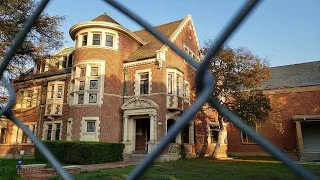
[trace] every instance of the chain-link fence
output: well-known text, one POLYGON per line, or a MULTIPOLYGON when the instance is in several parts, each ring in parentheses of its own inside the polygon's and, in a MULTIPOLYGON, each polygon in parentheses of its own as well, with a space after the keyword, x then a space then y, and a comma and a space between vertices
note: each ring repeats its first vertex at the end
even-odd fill
MULTIPOLYGON (((157 30, 152 27, 149 23, 127 8, 116 1, 112 0, 104 0, 104 1, 129 17, 147 30, 157 38, 164 43, 184 59, 197 70, 196 77, 197 98, 190 108, 185 111, 180 118, 168 132, 166 137, 164 137, 155 149, 145 157, 141 163, 130 173, 128 179, 137 179, 151 166, 154 161, 168 145, 189 122, 207 101, 208 103, 230 122, 247 134, 264 149, 274 157, 286 165, 291 170, 303 179, 317 179, 303 168, 298 165, 280 150, 267 140, 255 132, 251 127, 246 124, 231 112, 221 105, 217 99, 212 96, 214 90, 215 80, 208 69, 209 62, 216 54, 220 48, 232 33, 254 8, 258 4, 259 0, 248 0, 246 4, 236 13, 234 17, 218 38, 201 63, 195 61, 176 46, 157 30)), ((72 178, 47 148, 19 119, 15 117, 11 111, 12 107, 15 105, 16 97, 15 90, 4 73, 11 59, 24 40, 27 34, 35 23, 37 19, 50 0, 42 0, 39 5, 25 23, 22 29, 17 35, 11 45, 9 50, 4 55, 0 68, 1 80, 8 92, 10 97, 6 106, 0 109, 0 116, 5 115, 9 119, 20 127, 29 137, 33 141, 36 148, 41 149, 42 153, 53 166, 58 173, 65 179, 71 180, 72 178)))

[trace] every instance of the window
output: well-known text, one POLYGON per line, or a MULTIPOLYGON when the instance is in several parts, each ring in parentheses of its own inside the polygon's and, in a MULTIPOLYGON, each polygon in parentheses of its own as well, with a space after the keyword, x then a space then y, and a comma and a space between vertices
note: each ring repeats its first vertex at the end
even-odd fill
POLYGON ((51 100, 54 96, 54 85, 50 85, 50 94, 51 94, 50 96, 51 100))
POLYGON ((86 68, 84 67, 85 68, 80 68, 80 77, 86 76, 86 68))
POLYGON ((78 97, 78 104, 83 104, 84 102, 84 94, 79 94, 78 97))
POLYGON ((68 56, 63 56, 62 65, 61 63, 62 68, 66 68, 66 67, 68 56))
MULTIPOLYGON (((242 143, 248 144, 252 144, 257 142, 253 142, 255 141, 244 132, 242 130, 241 133, 242 143)), ((258 134, 262 134, 262 126, 256 123, 254 127, 252 128, 255 129, 258 134)))
POLYGON ((72 60, 73 56, 71 55, 69 55, 68 58, 68 66, 66 67, 72 67, 73 63, 73 58, 72 60))
POLYGON ((6 128, 1 127, 0 130, 0 144, 5 144, 6 129, 6 128))
POLYGON ((46 140, 51 140, 52 128, 52 124, 48 124, 47 135, 47 136, 46 140))
POLYGON ((220 128, 219 123, 213 123, 215 124, 210 124, 209 127, 209 133, 210 143, 217 143, 218 139, 219 131, 220 128))
POLYGON ((79 81, 79 90, 84 90, 85 88, 85 81, 79 81))
POLYGON ((184 50, 186 53, 187 54, 192 58, 196 60, 198 60, 198 59, 193 51, 191 51, 188 47, 184 46, 184 50))
POLYGON ((98 76, 98 67, 91 67, 91 76, 98 76))
POLYGON ((93 34, 93 40, 92 38, 93 42, 92 40, 92 45, 100 45, 101 38, 101 34, 93 34))
POLYGON ((95 132, 95 121, 87 121, 87 128, 86 132, 95 132))
POLYGON ((143 94, 149 94, 149 73, 143 73, 145 74, 140 74, 140 92, 141 96, 143 94))
POLYGON ((61 124, 62 123, 56 123, 55 126, 56 126, 55 135, 55 140, 60 140, 61 124))
POLYGON ((180 94, 180 78, 178 75, 176 81, 176 88, 178 97, 180 94))
MULTIPOLYGON (((26 133, 24 132, 23 131, 22 139, 21 143, 27 143, 28 141, 28 137, 26 133)), ((20 128, 19 131, 21 130, 22 131, 20 128)))
POLYGON ((39 93, 38 95, 39 89, 41 87, 31 87, 33 88, 24 89, 20 89, 17 93, 17 102, 15 107, 16 109, 23 108, 27 108, 36 107, 38 105, 39 101, 39 93))
POLYGON ((63 89, 62 85, 59 85, 58 88, 57 98, 62 98, 62 89, 63 91, 62 87, 63 89))
POLYGON ((90 89, 98 89, 98 80, 90 80, 90 89))
POLYGON ((111 35, 106 35, 106 40, 105 45, 109 47, 113 47, 113 36, 111 35))
POLYGON ((32 107, 32 101, 33 91, 29 90, 28 92, 27 90, 27 94, 26 101, 27 107, 32 107))
POLYGON ((46 140, 60 140, 62 127, 61 121, 52 121, 48 122, 45 122, 44 132, 46 132, 46 137, 43 138, 46 140))
POLYGON ((89 63, 86 62, 81 64, 78 64, 73 67, 72 76, 75 79, 72 79, 71 84, 71 98, 70 105, 76 105, 80 104, 89 105, 96 105, 97 103, 101 104, 101 101, 98 101, 98 97, 101 97, 100 93, 103 93, 101 88, 98 87, 103 87, 104 81, 103 82, 104 76, 99 75, 104 74, 105 62, 103 61, 96 60, 95 62, 89 63), (85 76, 86 78, 82 77, 85 76))
POLYGON ((97 93, 92 93, 90 94, 89 95, 89 103, 97 103, 97 93))
POLYGON ((87 46, 87 42, 88 36, 89 35, 85 34, 83 36, 82 42, 82 46, 87 46))
POLYGON ((167 88, 168 94, 173 94, 173 74, 168 74, 168 90, 167 88))

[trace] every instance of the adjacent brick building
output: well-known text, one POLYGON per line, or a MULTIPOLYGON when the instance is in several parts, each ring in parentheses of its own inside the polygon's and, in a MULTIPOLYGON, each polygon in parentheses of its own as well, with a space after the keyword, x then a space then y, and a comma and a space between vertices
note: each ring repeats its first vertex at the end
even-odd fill
MULTIPOLYGON (((297 156, 304 160, 320 160, 320 61, 276 67, 271 67, 271 79, 263 84, 263 88, 264 94, 270 98, 272 110, 270 116, 265 122, 258 124, 254 127, 258 132, 268 139, 279 148, 290 155, 297 156)), ((259 145, 252 141, 252 139, 231 125, 228 126, 228 154, 235 156, 240 156, 249 155, 262 156, 269 155, 259 147, 259 145)))

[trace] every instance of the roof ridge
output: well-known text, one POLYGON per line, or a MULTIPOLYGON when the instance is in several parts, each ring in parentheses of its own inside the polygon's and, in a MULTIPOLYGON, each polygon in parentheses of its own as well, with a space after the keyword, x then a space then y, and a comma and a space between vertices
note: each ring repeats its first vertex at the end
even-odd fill
MULTIPOLYGON (((153 28, 157 28, 158 27, 167 25, 171 24, 176 23, 179 21, 183 21, 185 19, 179 19, 181 20, 177 20, 167 23, 154 26, 153 27, 153 28)), ((135 33, 140 31, 144 31, 147 29, 141 29, 139 30, 133 31, 133 33, 135 33)))
POLYGON ((312 61, 300 63, 290 64, 286 65, 274 66, 269 68, 274 68, 287 67, 300 65, 305 64, 314 63, 318 63, 316 62, 320 63, 320 60, 315 60, 317 61, 312 61))

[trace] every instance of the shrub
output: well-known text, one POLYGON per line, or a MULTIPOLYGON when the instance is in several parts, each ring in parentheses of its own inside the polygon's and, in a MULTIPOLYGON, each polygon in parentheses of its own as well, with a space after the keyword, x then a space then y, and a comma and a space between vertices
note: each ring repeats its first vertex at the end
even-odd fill
MULTIPOLYGON (((109 162, 114 162, 123 160, 123 154, 124 144, 120 143, 93 142, 83 141, 42 141, 48 148, 56 157, 61 163, 70 164, 95 164, 109 162)), ((36 148, 35 153, 35 159, 39 161, 46 161, 46 160, 41 153, 39 149, 36 148)))

